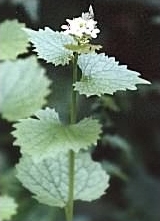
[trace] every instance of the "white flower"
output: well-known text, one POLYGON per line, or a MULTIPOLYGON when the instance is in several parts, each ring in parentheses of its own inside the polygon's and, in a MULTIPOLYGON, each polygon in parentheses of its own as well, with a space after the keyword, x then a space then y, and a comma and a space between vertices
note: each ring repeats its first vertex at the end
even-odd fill
POLYGON ((64 33, 65 34, 69 34, 79 38, 84 38, 82 37, 89 38, 96 38, 98 33, 101 31, 96 27, 97 22, 95 21, 94 20, 94 15, 93 10, 91 5, 89 8, 89 12, 84 13, 83 12, 81 17, 73 18, 72 20, 68 19, 66 19, 68 25, 62 25, 61 28, 65 30, 64 33))

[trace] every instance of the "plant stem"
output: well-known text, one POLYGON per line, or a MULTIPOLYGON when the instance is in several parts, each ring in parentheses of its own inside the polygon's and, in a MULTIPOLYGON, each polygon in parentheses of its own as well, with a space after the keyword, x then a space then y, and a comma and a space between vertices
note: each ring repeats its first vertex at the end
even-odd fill
MULTIPOLYGON (((72 88, 72 99, 70 115, 70 120, 71 124, 72 124, 76 123, 77 117, 77 92, 73 90, 73 85, 72 88)), ((73 60, 73 74, 72 83, 74 84, 77 80, 77 66, 78 54, 75 54, 73 60)))
POLYGON ((69 221, 73 221, 73 216, 74 200, 74 170, 75 156, 74 151, 70 150, 69 153, 69 187, 68 200, 68 204, 67 204, 65 212, 66 212, 66 220, 69 221))
MULTIPOLYGON (((74 201, 74 175, 75 159, 75 155, 74 151, 70 150, 69 153, 69 188, 68 197, 68 201, 67 205, 65 209, 66 219, 68 221, 73 221, 73 217, 74 201)), ((72 98, 70 114, 70 123, 72 124, 76 123, 77 115, 77 95, 76 90, 75 92, 72 85, 72 98)), ((77 80, 77 66, 78 54, 75 54, 73 60, 73 74, 72 83, 74 84, 77 80)))

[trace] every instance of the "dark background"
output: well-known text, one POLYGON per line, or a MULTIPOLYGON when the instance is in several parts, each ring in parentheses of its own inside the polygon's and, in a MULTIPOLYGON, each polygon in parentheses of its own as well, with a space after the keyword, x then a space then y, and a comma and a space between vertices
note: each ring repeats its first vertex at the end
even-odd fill
MULTIPOLYGON (((160 107, 160 1, 153 0, 99 0, 91 1, 65 0, 67 1, 57 0, 30 1, 30 6, 12 1, 0 1, 0 23, 6 19, 12 19, 16 18, 20 21, 26 23, 28 27, 36 29, 40 27, 48 26, 55 30, 60 30, 61 24, 65 23, 65 19, 79 16, 83 11, 87 11, 90 4, 94 7, 96 19, 101 32, 95 43, 103 45, 103 50, 108 56, 113 56, 123 64, 127 64, 129 69, 135 70, 141 73, 143 78, 150 80, 153 84, 150 86, 139 86, 137 91, 118 92, 113 96, 105 96, 100 99, 94 97, 87 100, 82 95, 79 102, 79 118, 91 114, 99 118, 103 125, 103 131, 102 140, 93 151, 92 155, 95 160, 103 162, 105 168, 111 175, 110 187, 107 191, 106 195, 92 203, 86 203, 80 202, 76 203, 75 221, 160 221, 160 107)), ((15 179, 13 167, 20 157, 19 149, 12 147, 13 137, 9 134, 13 130, 11 124, 0 118, 0 193, 8 193, 16 198, 19 204, 19 212, 17 216, 13 217, 13 220, 34 221, 38 220, 43 221, 64 220, 62 211, 58 209, 53 209, 39 204, 34 200, 32 200, 28 191, 23 189, 21 184, 15 179)), ((55 69, 52 65, 47 65, 41 60, 41 64, 45 66, 49 77, 53 79, 54 93, 48 98, 48 105, 56 107, 65 121, 68 117, 68 107, 69 91, 70 75, 66 73, 71 70, 59 67, 55 69), (64 88, 66 91, 64 95, 64 88)))

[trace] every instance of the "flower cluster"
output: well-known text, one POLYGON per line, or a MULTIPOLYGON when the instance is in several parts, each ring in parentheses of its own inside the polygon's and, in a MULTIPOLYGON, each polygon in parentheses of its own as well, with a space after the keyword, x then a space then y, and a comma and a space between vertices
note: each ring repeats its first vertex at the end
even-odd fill
POLYGON ((72 20, 68 19, 66 19, 68 25, 63 25, 60 27, 64 30, 63 33, 65 34, 69 34, 75 37, 80 39, 80 40, 85 38, 86 39, 96 38, 98 33, 101 31, 96 27, 97 21, 94 21, 94 15, 93 10, 91 5, 89 8, 89 12, 83 13, 82 13, 81 17, 73 18, 72 20))

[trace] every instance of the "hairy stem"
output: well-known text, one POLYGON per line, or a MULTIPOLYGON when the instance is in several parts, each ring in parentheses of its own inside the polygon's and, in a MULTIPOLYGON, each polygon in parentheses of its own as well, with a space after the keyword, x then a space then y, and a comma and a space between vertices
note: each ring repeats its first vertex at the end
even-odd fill
MULTIPOLYGON (((74 151, 70 150, 69 153, 69 188, 68 199, 68 203, 65 209, 66 216, 66 220, 69 221, 73 221, 73 217, 74 201, 74 171, 75 159, 75 155, 74 151)), ((72 124, 76 123, 77 113, 77 95, 76 90, 75 92, 72 85, 72 98, 70 114, 70 123, 72 124)), ((75 54, 73 60, 73 77, 72 81, 74 84, 77 80, 77 64, 78 54, 75 54)))

